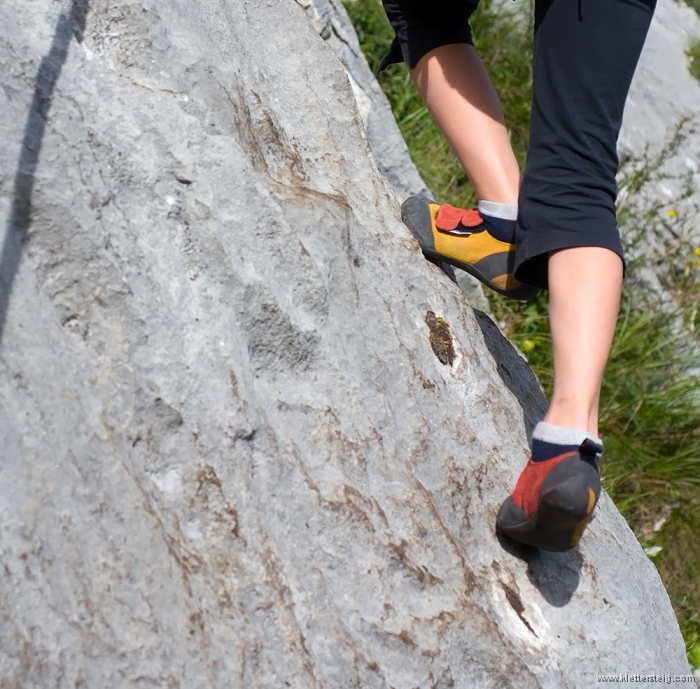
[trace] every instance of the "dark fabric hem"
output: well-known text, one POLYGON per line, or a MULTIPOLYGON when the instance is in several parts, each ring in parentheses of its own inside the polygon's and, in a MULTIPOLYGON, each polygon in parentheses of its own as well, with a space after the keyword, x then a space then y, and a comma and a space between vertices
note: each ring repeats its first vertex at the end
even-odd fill
POLYGON ((550 253, 562 249, 581 247, 599 247, 611 250, 621 258, 623 265, 623 275, 626 270, 624 252, 618 237, 607 237, 598 235, 594 237, 581 236, 577 237, 560 237, 552 236, 547 240, 533 242, 536 246, 522 247, 516 246, 516 255, 514 271, 514 276, 521 282, 543 289, 548 289, 548 266, 550 253))
POLYGON ((458 44, 465 44, 474 45, 470 28, 456 37, 449 37, 444 34, 437 36, 428 37, 424 40, 403 44, 397 37, 393 41, 389 51, 382 59, 376 72, 377 76, 390 65, 405 62, 410 69, 414 69, 421 59, 430 52, 445 45, 458 44))
POLYGON ((419 5, 403 0, 383 0, 384 7, 396 36, 389 50, 380 63, 377 74, 390 65, 404 61, 411 70, 417 65, 421 58, 431 51, 444 45, 464 43, 473 45, 472 31, 468 20, 477 7, 477 2, 463 2, 457 3, 434 0, 431 4, 419 5))
POLYGON ((402 48, 404 60, 410 69, 414 69, 420 60, 431 51, 446 45, 457 44, 466 44, 473 45, 473 41, 471 27, 467 24, 466 26, 452 31, 447 31, 437 28, 433 31, 429 30, 432 27, 425 27, 426 31, 422 32, 419 40, 410 40, 402 48))

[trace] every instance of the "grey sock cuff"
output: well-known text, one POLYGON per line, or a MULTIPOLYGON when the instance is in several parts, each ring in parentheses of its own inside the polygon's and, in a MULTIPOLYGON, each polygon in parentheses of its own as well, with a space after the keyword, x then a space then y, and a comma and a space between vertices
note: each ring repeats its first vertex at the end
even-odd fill
POLYGON ((555 426, 542 421, 537 424, 531 438, 549 443, 553 443, 563 445, 580 445, 584 440, 589 439, 602 446, 601 439, 586 431, 575 429, 555 426))
POLYGON ((518 208, 517 204, 507 204, 481 200, 478 204, 478 210, 489 216, 506 220, 517 220, 518 208))

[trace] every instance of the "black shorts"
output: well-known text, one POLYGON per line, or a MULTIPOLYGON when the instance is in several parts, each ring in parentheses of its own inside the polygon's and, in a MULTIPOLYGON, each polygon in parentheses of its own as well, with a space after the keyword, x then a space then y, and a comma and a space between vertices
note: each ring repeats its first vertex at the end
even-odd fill
MULTIPOLYGON (((630 83, 652 18, 656 0, 536 0, 533 75, 533 94, 528 155, 520 191, 516 243, 515 276, 522 281, 546 289, 548 261, 550 251, 581 246, 607 247, 624 259, 616 218, 617 140, 630 83)), ((383 0, 397 39, 385 64, 405 60, 411 68, 429 51, 446 44, 472 42, 468 20, 477 5, 461 0, 383 0)))
POLYGON ((389 52, 382 61, 377 71, 381 71, 391 64, 403 61, 412 69, 425 54, 440 46, 455 43, 465 43, 472 44, 472 34, 469 19, 478 6, 478 0, 469 3, 462 0, 398 0, 383 0, 384 8, 396 35, 389 52))

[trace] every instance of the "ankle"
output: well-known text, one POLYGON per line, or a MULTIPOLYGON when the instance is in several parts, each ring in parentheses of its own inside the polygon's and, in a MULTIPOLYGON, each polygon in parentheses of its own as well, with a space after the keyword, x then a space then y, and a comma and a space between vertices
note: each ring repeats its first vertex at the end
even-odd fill
POLYGON ((513 204, 501 203, 481 200, 478 205, 478 209, 481 217, 487 229, 492 236, 501 241, 507 243, 514 244, 515 240, 515 232, 518 209, 517 205, 513 204))
POLYGON ((532 462, 541 462, 568 454, 577 452, 582 444, 588 440, 602 447, 601 439, 587 431, 573 428, 567 428, 553 425, 543 421, 537 424, 532 435, 532 462))
POLYGON ((598 432, 597 413, 589 407, 577 407, 571 404, 559 403, 553 400, 543 420, 547 424, 561 428, 574 429, 587 432, 597 438, 598 432))

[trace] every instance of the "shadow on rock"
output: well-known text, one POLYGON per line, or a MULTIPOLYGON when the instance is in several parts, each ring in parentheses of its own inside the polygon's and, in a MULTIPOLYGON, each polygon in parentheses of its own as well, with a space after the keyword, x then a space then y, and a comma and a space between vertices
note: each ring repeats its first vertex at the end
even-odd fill
POLYGON ((579 586, 583 559, 578 547, 565 552, 549 552, 519 543, 502 534, 497 534, 499 542, 505 551, 528 564, 527 575, 531 582, 549 604, 558 608, 566 606, 579 586))
MULTIPOLYGON (((516 398, 522 410, 527 433, 529 437, 535 425, 543 418, 547 408, 547 402, 536 377, 525 360, 505 337, 487 314, 475 309, 474 314, 481 330, 487 347, 494 358, 499 376, 506 386, 516 398)), ((583 560, 578 548, 562 553, 552 553, 519 543, 502 534, 498 534, 499 542, 505 551, 528 564, 527 576, 549 604, 555 607, 562 607, 568 604, 579 585, 583 560)))
POLYGON ((55 88, 68 55, 68 49, 72 38, 82 43, 88 9, 88 0, 73 0, 69 14, 60 14, 49 52, 42 60, 36 77, 35 88, 26 123, 14 183, 12 206, 0 255, 0 342, 15 274, 21 259, 22 247, 27 235, 31 221, 32 198, 36 170, 39 160, 48 116, 55 88))
POLYGON ((483 335, 485 343, 496 363, 498 373, 502 381, 518 401, 523 413, 525 426, 529 438, 535 426, 544 417, 547 407, 547 402, 536 377, 525 360, 503 334, 489 316, 481 311, 474 309, 474 314, 483 335))

